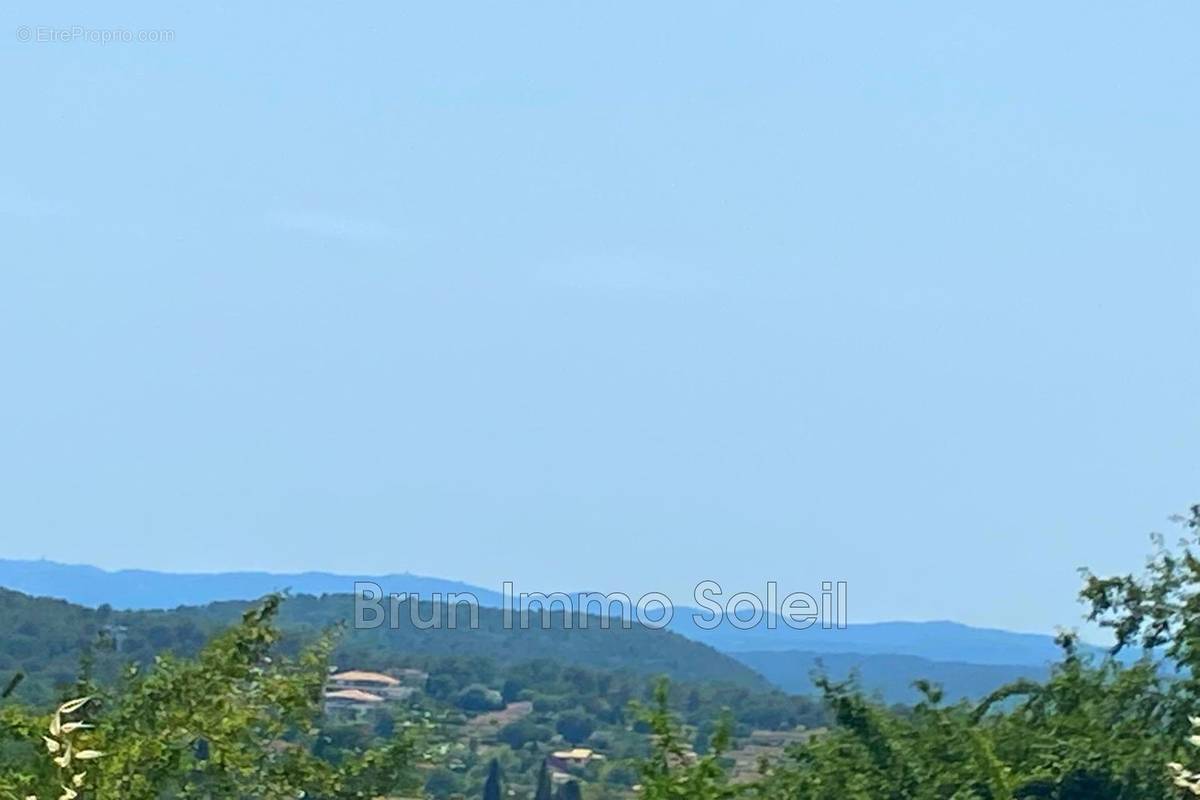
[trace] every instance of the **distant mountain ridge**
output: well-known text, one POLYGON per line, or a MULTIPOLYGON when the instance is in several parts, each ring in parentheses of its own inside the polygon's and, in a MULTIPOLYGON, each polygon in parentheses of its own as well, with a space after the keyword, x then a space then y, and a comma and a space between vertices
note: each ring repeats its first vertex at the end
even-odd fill
POLYGON ((52 597, 92 608, 107 605, 119 610, 149 610, 204 605, 214 602, 252 600, 273 592, 289 591, 298 594, 353 594, 355 580, 376 582, 387 592, 418 594, 424 599, 436 593, 471 592, 483 606, 501 607, 501 593, 460 582, 405 573, 379 576, 350 576, 318 571, 291 574, 251 571, 216 573, 171 573, 137 569, 110 571, 87 565, 71 565, 45 560, 0 560, 0 586, 34 596, 52 597))
POLYGON ((932 660, 908 655, 785 651, 732 652, 735 658, 758 672, 779 688, 794 694, 811 694, 816 692, 811 678, 817 671, 839 682, 855 676, 862 687, 888 703, 916 703, 922 695, 912 684, 919 679, 925 679, 940 686, 947 701, 980 700, 1000 686, 1022 679, 1044 681, 1050 674, 1049 666, 1010 664, 982 664, 932 660))
MULTIPOLYGON (((405 573, 376 576, 352 576, 321 572, 286 574, 263 572, 202 573, 169 573, 146 570, 109 571, 86 565, 68 565, 46 560, 28 561, 0 559, 0 586, 30 595, 51 597, 94 608, 105 604, 119 610, 147 610, 206 605, 214 602, 252 600, 271 592, 285 590, 304 595, 350 594, 357 579, 377 583, 385 592, 410 593, 427 600, 433 593, 472 593, 482 606, 501 607, 501 593, 462 582, 405 573)), ((728 653, 787 651, 844 656, 895 655, 940 662, 1044 668, 1061 656, 1052 636, 974 627, 950 621, 851 624, 847 629, 823 630, 819 625, 800 632, 782 625, 771 631, 762 626, 744 631, 726 623, 711 631, 696 626, 691 615, 697 610, 679 606, 669 630, 728 653)))
MULTIPOLYGON (((1052 636, 976 627, 950 621, 908 622, 903 621, 852 624, 845 629, 825 629, 817 625, 802 631, 793 630, 782 625, 774 631, 760 629, 742 630, 726 625, 710 631, 697 628, 690 619, 673 623, 671 629, 723 651, 733 653, 775 651, 801 651, 815 655, 825 654, 898 655, 933 661, 954 662, 1001 666, 1024 665, 1043 667, 1062 658, 1061 650, 1052 636)), ((1096 655, 1103 654, 1101 649, 1084 643, 1081 648, 1096 655)))

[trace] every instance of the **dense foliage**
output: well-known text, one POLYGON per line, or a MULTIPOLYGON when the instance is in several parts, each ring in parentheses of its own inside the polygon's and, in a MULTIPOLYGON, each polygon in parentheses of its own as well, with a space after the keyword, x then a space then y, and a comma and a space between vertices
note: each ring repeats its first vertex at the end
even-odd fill
POLYGON ((760 781, 738 786, 730 781, 718 760, 696 761, 669 757, 676 725, 661 706, 654 716, 660 744, 646 771, 645 800, 687 797, 702 800, 738 796, 800 800, 1034 800, 1166 800, 1186 791, 1186 769, 1169 763, 1188 763, 1196 749, 1187 739, 1200 699, 1200 560, 1195 551, 1200 533, 1200 505, 1184 521, 1190 537, 1173 551, 1161 540, 1144 576, 1098 577, 1088 574, 1082 595, 1094 620, 1116 632, 1115 652, 1131 647, 1142 647, 1142 658, 1131 665, 1081 654, 1073 635, 1060 636, 1063 657, 1046 682, 1018 681, 977 704, 945 704, 936 685, 920 684, 923 700, 901 712, 873 703, 848 683, 820 682, 833 718, 833 729, 792 750, 784 760, 764 769, 760 781))
POLYGON ((0 798, 59 797, 61 792, 82 791, 96 797, 147 800, 167 798, 377 798, 412 784, 412 741, 401 735, 366 751, 316 754, 316 745, 321 735, 321 698, 332 640, 327 636, 295 658, 281 657, 276 650, 279 634, 272 624, 280 599, 273 597, 245 614, 243 622, 215 639, 192 660, 161 656, 148 671, 132 670, 113 691, 94 685, 85 675, 80 682, 80 712, 93 711, 85 723, 88 750, 102 755, 91 759, 77 786, 64 790, 64 764, 49 758, 70 753, 43 736, 54 729, 50 717, 34 716, 10 706, 0 718, 0 733, 4 746, 0 770, 0 798))

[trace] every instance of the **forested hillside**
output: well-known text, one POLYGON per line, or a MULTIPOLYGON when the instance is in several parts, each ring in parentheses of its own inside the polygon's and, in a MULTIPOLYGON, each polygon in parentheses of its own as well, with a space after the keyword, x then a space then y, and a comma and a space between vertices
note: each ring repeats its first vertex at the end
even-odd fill
MULTIPOLYGON (((307 743, 317 786, 337 785, 338 778, 321 775, 357 752, 409 754, 417 740, 425 745, 423 770, 402 758, 372 786, 426 784, 427 797, 446 798, 481 785, 490 760, 504 762, 507 785, 532 788, 547 752, 584 744, 603 751, 605 759, 578 773, 595 797, 624 797, 637 779, 637 761, 648 751, 649 739, 631 704, 648 702, 658 673, 673 675, 671 708, 697 730, 696 746, 702 748, 717 719, 726 713, 739 732, 805 730, 822 725, 827 714, 819 701, 778 692, 745 666, 678 635, 645 629, 567 629, 560 615, 549 629, 505 630, 498 610, 481 612, 479 628, 417 630, 404 608, 400 626, 358 631, 333 624, 353 609, 347 596, 267 598, 265 615, 255 604, 227 603, 157 612, 113 612, 5 591, 0 592, 0 682, 14 689, 0 705, 0 765, 27 752, 4 744, 5 732, 19 740, 33 731, 21 719, 21 708, 46 707, 81 694, 135 699, 94 701, 95 709, 133 704, 137 716, 191 727, 201 724, 195 706, 214 702, 213 693, 231 691, 231 707, 208 720, 215 725, 227 722, 225 743, 236 742, 246 760, 269 762, 280 754, 262 752, 269 734, 307 743), (311 705, 322 692, 317 677, 337 668, 423 676, 401 700, 343 711, 311 705), (256 670, 283 670, 273 681, 303 680, 304 703, 293 688, 268 690, 262 708, 237 715, 256 670), (271 721, 273 703, 297 702, 297 714, 317 714, 320 736, 271 721), (212 688, 224 678, 231 640, 241 648, 262 648, 231 686, 212 688), (146 710, 154 702, 178 705, 176 723, 163 721, 163 709, 146 710), (129 687, 174 686, 169 700, 153 691, 129 687)), ((271 783, 274 767, 254 773, 260 792, 271 783)), ((180 779, 181 773, 167 769, 162 780, 180 779)), ((287 778, 304 786, 307 771, 287 778)), ((331 799, 359 795, 313 794, 331 799)), ((137 731, 153 736, 149 724, 137 731)))
MULTIPOLYGON (((764 691, 769 684, 752 669, 711 648, 672 633, 634 626, 626 630, 617 624, 606 630, 592 617, 584 630, 576 616, 568 629, 561 614, 553 615, 549 629, 535 623, 528 629, 505 629, 499 609, 479 608, 479 628, 471 629, 467 612, 461 611, 459 627, 450 630, 444 608, 438 628, 418 629, 405 603, 390 623, 374 629, 357 630, 347 625, 333 659, 341 663, 377 668, 434 656, 480 656, 502 664, 546 658, 599 670, 627 670, 644 675, 664 674, 683 681, 719 682, 764 691)), ((0 589, 0 673, 22 671, 27 676, 18 696, 46 701, 53 687, 73 681, 82 655, 91 651, 99 675, 115 674, 120 664, 129 661, 148 663, 161 652, 194 653, 215 632, 235 622, 252 603, 232 602, 162 611, 120 612, 104 607, 90 609, 60 601, 0 589)), ((290 597, 282 606, 279 623, 286 634, 285 645, 297 649, 329 627, 349 623, 353 618, 353 598, 347 595, 303 596, 290 597)), ((431 605, 420 605, 420 619, 433 620, 431 605)))

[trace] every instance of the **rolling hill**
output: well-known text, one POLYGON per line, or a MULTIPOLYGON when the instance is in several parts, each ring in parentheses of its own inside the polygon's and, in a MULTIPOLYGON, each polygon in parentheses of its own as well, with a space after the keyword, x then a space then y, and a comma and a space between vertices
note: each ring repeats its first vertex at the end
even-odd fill
MULTIPOLYGON (((345 628, 334 661, 363 668, 382 668, 421 657, 475 656, 506 664, 545 659, 602 670, 623 670, 646 675, 665 674, 682 681, 723 683, 754 690, 768 690, 768 682, 749 667, 715 649, 670 632, 641 627, 601 629, 595 617, 585 629, 576 616, 568 623, 561 613, 552 617, 549 627, 505 628, 501 610, 480 607, 477 628, 464 612, 457 627, 450 628, 446 608, 436 614, 430 604, 417 606, 418 624, 408 604, 401 604, 387 624, 371 629, 345 628), (434 628, 423 629, 422 623, 438 619, 434 628)), ((126 661, 147 663, 162 652, 193 653, 214 633, 236 621, 252 603, 233 601, 155 611, 116 611, 106 607, 94 609, 51 598, 39 598, 0 588, 0 678, 21 671, 29 677, 21 690, 27 697, 44 696, 50 686, 69 684, 76 676, 81 657, 94 643, 97 675, 113 676, 126 661)), ((283 605, 279 623, 293 650, 331 627, 353 620, 353 599, 350 595, 292 596, 283 605)))

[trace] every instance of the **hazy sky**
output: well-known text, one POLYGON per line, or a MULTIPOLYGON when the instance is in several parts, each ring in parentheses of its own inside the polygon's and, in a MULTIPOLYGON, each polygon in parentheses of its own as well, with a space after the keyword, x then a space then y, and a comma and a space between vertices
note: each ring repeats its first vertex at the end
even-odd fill
POLYGON ((706 577, 734 590, 816 590, 821 580, 848 580, 851 621, 943 618, 1036 631, 1078 622, 1076 567, 1136 570, 1154 529, 1175 532, 1165 518, 1200 499, 1199 190, 1200 7, 1195 4, 1016 3, 556 2, 132 4, 126 12, 6 4, 0 50, 3 159, 0 163, 0 557, 40 557, 118 567, 422 572, 487 585, 687 593, 706 577), (174 31, 171 43, 37 42, 70 27, 174 31))

